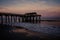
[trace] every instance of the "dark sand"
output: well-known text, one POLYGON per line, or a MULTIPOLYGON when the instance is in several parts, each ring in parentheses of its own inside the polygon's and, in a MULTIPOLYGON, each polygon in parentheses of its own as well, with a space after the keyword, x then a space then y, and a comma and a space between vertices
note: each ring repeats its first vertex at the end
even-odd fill
POLYGON ((53 35, 45 34, 45 33, 38 33, 38 32, 34 32, 24 28, 16 28, 16 27, 11 27, 11 26, 8 27, 8 26, 0 26, 0 40, 59 40, 60 39, 60 37, 57 37, 53 35), (10 30, 9 28, 12 28, 13 30, 10 30), (5 29, 8 28, 8 30, 5 29), (13 28, 14 28, 14 29, 13 28))

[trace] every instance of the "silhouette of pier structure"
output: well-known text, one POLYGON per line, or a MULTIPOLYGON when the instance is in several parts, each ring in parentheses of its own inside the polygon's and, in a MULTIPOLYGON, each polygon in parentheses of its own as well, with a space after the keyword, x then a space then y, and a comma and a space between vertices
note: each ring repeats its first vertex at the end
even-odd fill
POLYGON ((35 12, 33 12, 31 13, 19 14, 6 13, 0 13, 0 24, 10 24, 23 22, 34 23, 38 23, 39 22, 40 24, 41 17, 40 19, 41 15, 37 15, 37 13, 35 12))

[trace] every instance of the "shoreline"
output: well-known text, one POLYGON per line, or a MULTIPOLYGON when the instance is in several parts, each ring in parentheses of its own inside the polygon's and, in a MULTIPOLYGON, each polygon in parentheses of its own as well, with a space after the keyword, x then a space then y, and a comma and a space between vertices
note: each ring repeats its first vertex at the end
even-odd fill
MULTIPOLYGON (((0 34, 1 36, 0 37, 4 39, 5 37, 5 39, 9 39, 13 40, 11 39, 18 40, 16 39, 21 40, 19 39, 23 40, 27 39, 26 40, 28 39, 29 40, 44 40, 47 39, 45 40, 57 39, 57 40, 60 39, 59 37, 55 37, 55 36, 42 33, 31 31, 27 29, 23 28, 15 28, 15 29, 11 31, 10 29, 10 31, 6 31, 6 30, 2 28, 2 30, 0 27, 1 31, 0 29, 0 34)), ((9 28, 8 25, 7 27, 9 28)), ((12 28, 14 28, 13 26, 12 28)))

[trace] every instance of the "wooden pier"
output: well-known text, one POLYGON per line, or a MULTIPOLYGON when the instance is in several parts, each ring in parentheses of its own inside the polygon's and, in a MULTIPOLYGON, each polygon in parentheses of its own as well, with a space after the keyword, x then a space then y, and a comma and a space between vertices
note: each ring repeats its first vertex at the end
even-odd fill
POLYGON ((37 15, 37 13, 35 12, 33 12, 31 13, 19 14, 7 13, 0 13, 0 24, 3 24, 12 23, 10 24, 15 23, 25 22, 34 23, 40 23, 41 17, 40 19, 41 15, 37 15))

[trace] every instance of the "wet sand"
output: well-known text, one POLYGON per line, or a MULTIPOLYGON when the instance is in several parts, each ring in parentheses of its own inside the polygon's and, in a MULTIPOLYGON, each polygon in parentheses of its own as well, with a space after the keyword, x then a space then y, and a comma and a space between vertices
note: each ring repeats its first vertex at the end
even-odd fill
POLYGON ((10 27, 6 26, 2 27, 0 25, 0 40, 4 40, 2 39, 7 40, 59 40, 60 38, 60 37, 56 37, 53 35, 51 35, 43 33, 39 32, 41 33, 31 31, 27 29, 23 28, 19 28, 8 26, 10 27), (14 30, 11 30, 8 28, 12 28, 14 30), (7 30, 5 29, 7 28, 9 29, 7 30))

